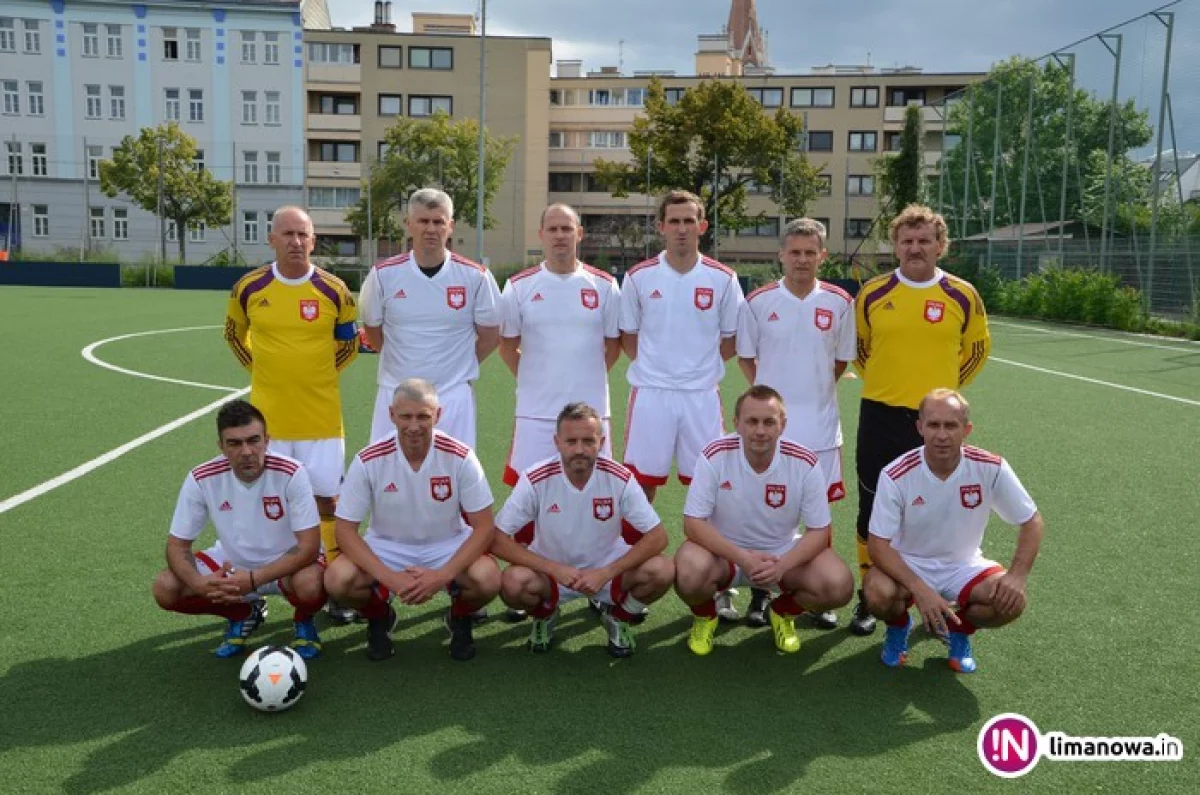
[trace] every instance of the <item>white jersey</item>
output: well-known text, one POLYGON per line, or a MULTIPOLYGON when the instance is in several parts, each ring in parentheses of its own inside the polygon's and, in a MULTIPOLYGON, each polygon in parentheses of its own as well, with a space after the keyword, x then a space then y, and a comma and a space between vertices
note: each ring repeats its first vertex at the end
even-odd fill
POLYGON ((560 275, 549 271, 543 263, 510 277, 501 296, 501 335, 507 338, 520 338, 521 356, 517 376, 516 417, 554 420, 564 406, 575 401, 584 401, 606 418, 610 416, 609 392, 605 359, 605 340, 619 338, 620 291, 612 275, 580 263, 572 274, 560 275))
POLYGON ((736 335, 739 309, 743 296, 735 271, 715 260, 701 256, 689 271, 681 274, 668 264, 664 252, 657 257, 643 262, 629 270, 622 285, 620 329, 638 335, 638 355, 628 369, 628 381, 631 386, 683 390, 714 389, 726 371, 720 352, 720 339, 736 335))
POLYGON ((491 271, 450 251, 441 269, 433 278, 424 275, 410 252, 380 262, 372 267, 360 289, 360 317, 364 325, 383 328, 384 345, 379 358, 377 381, 381 387, 392 389, 406 378, 417 377, 430 381, 439 391, 476 380, 480 374, 476 354, 477 327, 496 327, 500 325, 498 288, 491 271))
POLYGON ((395 432, 360 451, 350 463, 340 495, 335 516, 348 521, 361 522, 372 517, 365 537, 374 544, 399 548, 434 545, 468 534, 462 514, 484 510, 492 505, 493 499, 483 470, 473 450, 435 429, 433 443, 419 470, 414 471, 401 450, 395 432))
POLYGON ((806 298, 800 299, 780 281, 766 285, 751 293, 740 309, 737 336, 737 356, 757 360, 756 384, 769 385, 782 394, 787 411, 786 437, 814 451, 831 450, 843 444, 833 368, 836 361, 854 361, 856 349, 855 315, 851 296, 839 288, 819 281, 806 298))
POLYGON ((708 520, 722 535, 740 548, 775 553, 783 552, 801 536, 801 528, 820 529, 831 524, 825 478, 813 453, 799 444, 780 438, 772 461, 766 472, 758 473, 751 468, 743 450, 740 436, 731 433, 709 444, 699 457, 684 507, 685 516, 708 520))
POLYGON ((532 529, 530 550, 552 561, 583 569, 602 567, 620 558, 629 548, 623 539, 623 531, 630 527, 638 534, 646 534, 662 522, 628 469, 605 456, 598 457, 591 478, 583 489, 579 490, 568 480, 560 457, 554 456, 522 472, 516 487, 497 516, 497 528, 510 536, 532 529))
POLYGON ((184 480, 169 531, 170 535, 183 540, 195 541, 210 520, 227 558, 237 569, 256 569, 276 561, 296 545, 295 533, 318 528, 320 520, 308 474, 301 463, 285 456, 267 453, 264 473, 252 483, 245 483, 236 476, 228 459, 223 456, 211 460, 193 469, 184 480))
POLYGON ((1007 462, 1000 457, 978 448, 963 445, 961 461, 953 474, 944 481, 935 476, 925 462, 923 446, 892 461, 880 475, 869 530, 870 534, 890 540, 892 548, 906 556, 941 563, 965 563, 981 557, 981 541, 992 510, 1009 524, 1020 525, 1032 518, 1038 508, 1007 462))

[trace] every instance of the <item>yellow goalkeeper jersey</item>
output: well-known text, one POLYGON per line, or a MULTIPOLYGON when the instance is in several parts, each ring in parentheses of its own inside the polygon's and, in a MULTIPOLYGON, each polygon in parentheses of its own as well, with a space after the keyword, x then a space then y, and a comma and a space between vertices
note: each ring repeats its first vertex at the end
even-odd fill
POLYGON ((266 415, 269 436, 282 440, 314 440, 344 436, 338 373, 357 356, 356 305, 344 282, 314 265, 306 277, 290 280, 281 275, 274 264, 253 270, 236 283, 228 303, 225 338, 238 360, 251 372, 251 402, 266 415))
POLYGON ((916 283, 903 277, 898 271, 878 276, 864 284, 855 301, 857 340, 856 368, 863 379, 863 398, 898 407, 917 408, 921 399, 932 389, 942 387, 958 389, 970 383, 982 368, 989 354, 991 343, 983 301, 969 282, 938 270, 930 282, 916 283))

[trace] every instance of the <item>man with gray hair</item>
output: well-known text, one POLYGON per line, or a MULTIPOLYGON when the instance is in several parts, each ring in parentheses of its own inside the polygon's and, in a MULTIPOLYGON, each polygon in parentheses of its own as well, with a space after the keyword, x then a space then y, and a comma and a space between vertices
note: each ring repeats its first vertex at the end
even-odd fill
POLYGON ((393 594, 405 605, 423 605, 444 588, 451 595, 451 606, 444 619, 450 634, 450 656, 459 661, 475 657, 471 615, 492 600, 500 590, 501 578, 497 563, 485 553, 493 541, 494 526, 490 488, 475 451, 434 427, 441 412, 438 396, 431 382, 411 377, 397 384, 389 408, 393 431, 358 453, 351 462, 340 494, 336 531, 342 555, 327 568, 324 580, 339 603, 356 607, 367 621, 367 656, 374 661, 385 660, 395 652, 390 636, 397 615, 390 603, 393 594), (359 526, 370 515, 366 536, 359 536, 359 526))
MULTIPOLYGON (((826 484, 826 497, 831 503, 845 498, 842 470, 842 439, 836 384, 855 354, 855 320, 852 297, 837 286, 818 280, 818 272, 827 256, 825 226, 809 217, 791 220, 781 235, 779 257, 785 275, 751 293, 740 309, 737 339, 738 362, 750 384, 771 386, 782 395, 789 415, 783 436, 815 453, 826 484)), ((752 626, 766 626, 767 590, 754 588, 746 621, 752 626)), ((811 615, 816 625, 827 630, 837 626, 837 614, 828 611, 811 615)))
POLYGON ((407 228, 411 251, 374 264, 360 290, 361 315, 368 344, 380 352, 378 387, 370 439, 375 440, 393 431, 389 411, 393 390, 403 380, 415 377, 432 381, 440 397, 442 411, 437 428, 473 448, 476 438, 476 412, 473 388, 482 361, 499 345, 499 292, 495 279, 485 267, 447 250, 454 229, 453 202, 445 192, 430 187, 415 191, 408 201, 407 228))

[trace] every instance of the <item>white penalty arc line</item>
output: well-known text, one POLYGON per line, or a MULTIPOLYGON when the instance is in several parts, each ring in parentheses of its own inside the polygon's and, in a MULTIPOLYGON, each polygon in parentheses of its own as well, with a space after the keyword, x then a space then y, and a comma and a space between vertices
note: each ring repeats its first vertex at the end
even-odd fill
POLYGON ((83 358, 93 364, 112 371, 145 379, 231 393, 236 392, 236 388, 178 379, 150 374, 121 367, 101 360, 94 353, 98 348, 109 343, 139 337, 190 331, 218 329, 222 327, 208 325, 138 332, 113 337, 94 342, 88 345, 80 351, 83 358))
POLYGON ((1102 380, 1009 360, 992 356, 990 360, 1041 373, 1079 381, 1152 397, 1193 406, 1200 407, 1200 401, 1166 394, 1102 380))

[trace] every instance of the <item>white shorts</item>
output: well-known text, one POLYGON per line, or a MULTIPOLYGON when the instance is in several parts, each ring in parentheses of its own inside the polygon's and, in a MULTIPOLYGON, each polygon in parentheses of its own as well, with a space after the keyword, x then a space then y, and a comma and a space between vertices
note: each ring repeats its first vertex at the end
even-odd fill
POLYGON ((981 557, 968 562, 942 562, 926 558, 918 558, 907 556, 901 553, 901 558, 916 575, 945 599, 956 603, 961 607, 966 604, 974 587, 992 575, 1006 572, 1005 568, 993 560, 981 557))
MULTIPOLYGON (((504 483, 510 486, 515 486, 519 478, 519 474, 540 461, 556 455, 558 451, 554 443, 556 428, 556 420, 516 417, 514 423, 513 436, 503 478, 504 483)), ((610 420, 606 418, 602 420, 602 431, 605 436, 600 453, 611 458, 612 453, 610 420)))
POLYGON ((827 486, 827 498, 830 503, 836 502, 845 498, 846 494, 842 470, 842 447, 815 452, 827 486))
POLYGON ((315 497, 336 497, 339 492, 345 467, 345 442, 343 437, 317 440, 285 440, 271 439, 269 445, 270 451, 299 460, 307 469, 315 497))
MULTIPOLYGON (((204 575, 210 575, 220 571, 228 559, 219 541, 214 545, 205 550, 193 552, 197 571, 204 575)), ((256 583, 257 589, 253 592, 247 594, 242 597, 243 601, 252 602, 269 595, 284 595, 280 578, 268 583, 256 583)), ((236 571, 237 567, 231 567, 231 571, 236 571)))
POLYGON ((561 605, 580 598, 591 598, 603 605, 610 606, 616 606, 623 595, 616 587, 616 580, 611 580, 604 584, 592 597, 588 597, 584 594, 566 587, 551 578, 550 582, 552 591, 546 603, 553 609, 558 609, 561 605))
POLYGON ((724 434, 723 413, 719 390, 676 390, 632 387, 630 393, 626 418, 624 463, 635 475, 640 483, 647 486, 661 486, 667 482, 673 457, 680 481, 686 485, 690 483, 698 457, 706 446, 724 434))
POLYGON ((431 569, 441 568, 447 563, 472 533, 468 531, 443 541, 427 544, 406 544, 368 532, 364 537, 364 541, 381 562, 394 571, 401 571, 409 566, 431 569))
MULTIPOLYGON (((435 427, 473 449, 476 445, 476 407, 474 393, 471 384, 463 383, 438 392, 441 416, 435 427)), ((389 411, 393 399, 395 386, 378 386, 373 413, 370 439, 373 442, 394 431, 395 426, 391 419, 389 411)))
MULTIPOLYGON (((732 587, 749 585, 753 584, 747 572, 743 571, 741 567, 729 560, 721 559, 728 569, 727 582, 719 583, 720 590, 725 590, 732 587)), ((770 554, 778 558, 783 556, 799 543, 799 539, 793 539, 774 550, 765 550, 770 554)), ((778 595, 782 590, 777 586, 771 586, 768 590, 772 593, 778 595)))

